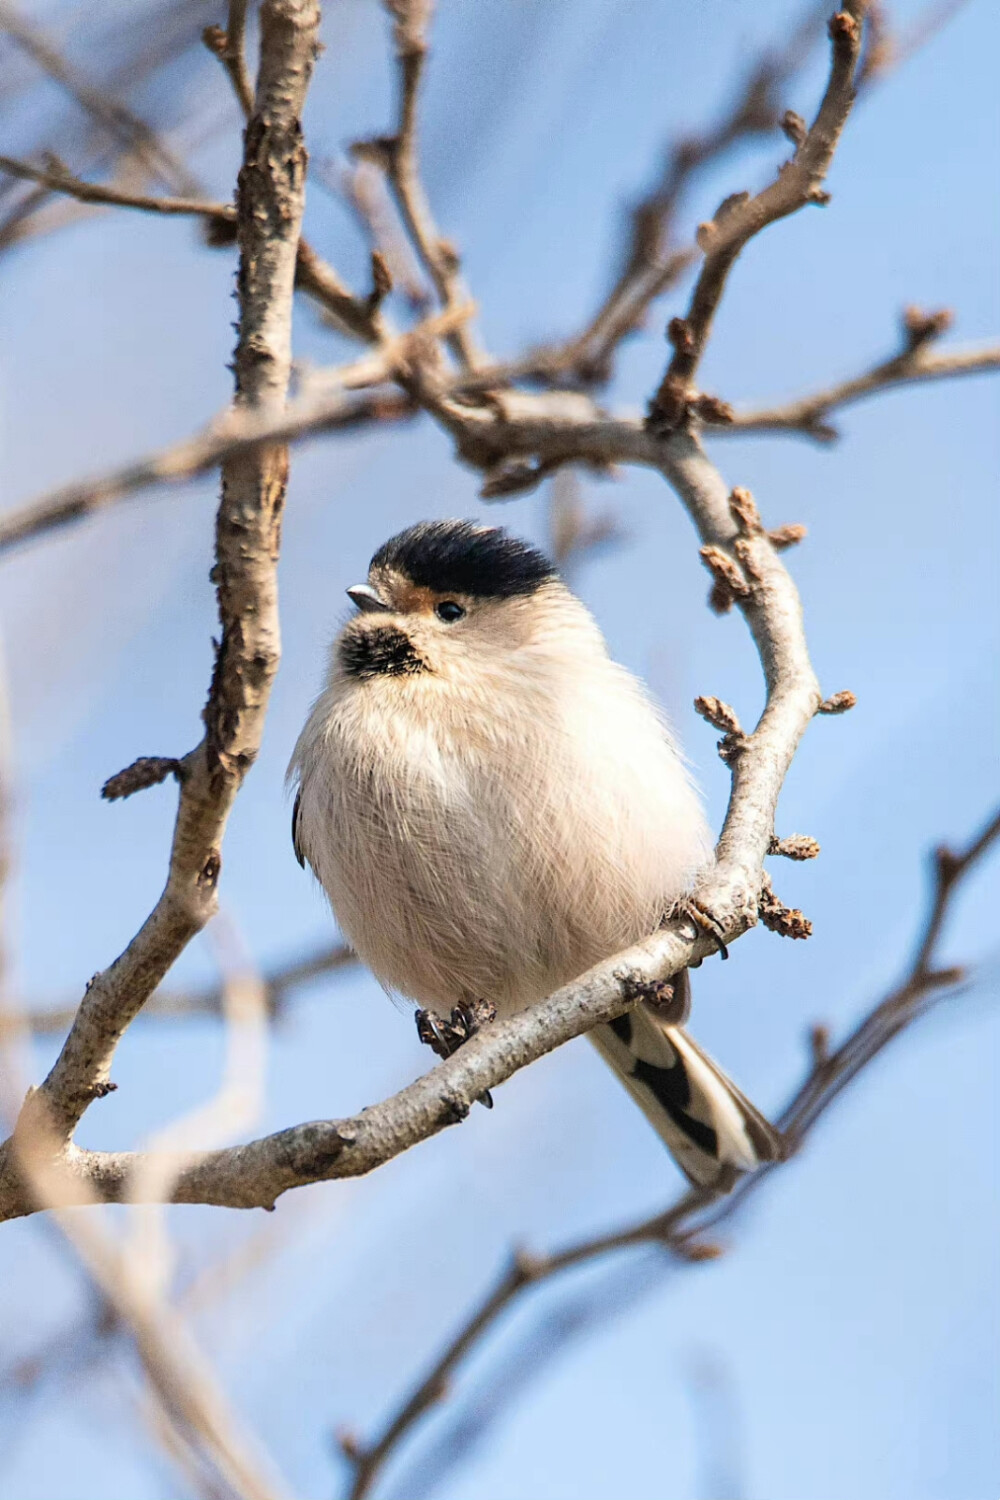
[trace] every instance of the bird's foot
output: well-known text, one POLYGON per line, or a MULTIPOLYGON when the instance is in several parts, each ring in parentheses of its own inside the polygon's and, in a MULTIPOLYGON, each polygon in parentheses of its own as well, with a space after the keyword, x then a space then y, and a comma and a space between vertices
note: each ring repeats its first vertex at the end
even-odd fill
POLYGON ((724 940, 725 930, 722 924, 710 910, 693 897, 689 897, 677 903, 674 914, 687 917, 694 925, 696 929, 714 942, 722 959, 727 960, 729 956, 728 949, 724 940))
MULTIPOLYGON (((481 999, 473 1002, 462 1001, 452 1009, 449 1020, 428 1009, 418 1009, 414 1015, 419 1039, 439 1057, 445 1059, 451 1056, 486 1024, 492 1022, 496 1016, 496 1007, 490 1002, 481 999)), ((485 1091, 477 1100, 488 1108, 494 1107, 490 1091, 485 1091)))
POLYGON ((688 987, 682 977, 674 980, 651 980, 628 974, 623 980, 623 992, 628 1000, 638 1000, 657 1013, 664 1024, 681 1025, 686 1021, 689 1008, 688 987))

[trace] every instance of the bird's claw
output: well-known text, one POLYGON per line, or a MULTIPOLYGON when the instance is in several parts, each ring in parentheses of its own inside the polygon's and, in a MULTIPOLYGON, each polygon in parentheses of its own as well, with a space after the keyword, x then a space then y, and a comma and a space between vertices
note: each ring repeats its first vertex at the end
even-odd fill
POLYGON ((727 960, 729 956, 728 949, 724 940, 725 930, 723 926, 711 911, 692 897, 681 902, 678 907, 678 913, 689 918, 700 932, 709 938, 715 943, 722 960, 727 960))
MULTIPOLYGON (((449 1020, 428 1009, 417 1009, 415 1019, 419 1040, 444 1060, 451 1056, 486 1024, 496 1018, 496 1008, 490 1001, 479 1000, 472 1002, 462 1001, 452 1009, 449 1020)), ((492 1095, 487 1089, 477 1099, 485 1108, 493 1109, 492 1095)))

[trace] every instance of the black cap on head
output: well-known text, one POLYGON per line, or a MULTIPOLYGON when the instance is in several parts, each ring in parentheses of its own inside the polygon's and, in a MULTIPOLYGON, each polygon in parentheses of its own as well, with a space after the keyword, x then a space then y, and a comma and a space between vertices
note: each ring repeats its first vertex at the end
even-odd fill
POLYGON ((482 527, 462 520, 420 522, 387 541, 372 557, 371 568, 388 567, 404 574, 413 584, 440 592, 452 592, 486 598, 501 598, 532 594, 541 584, 558 576, 554 567, 540 552, 500 528, 482 527))

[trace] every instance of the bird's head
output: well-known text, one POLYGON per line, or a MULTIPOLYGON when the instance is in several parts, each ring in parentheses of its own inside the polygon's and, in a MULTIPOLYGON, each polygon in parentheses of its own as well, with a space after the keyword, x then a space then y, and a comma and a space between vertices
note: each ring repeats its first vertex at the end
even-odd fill
POLYGON ((340 634, 335 649, 337 666, 346 676, 361 679, 410 676, 428 672, 448 678, 470 663, 496 659, 533 641, 552 625, 552 616, 578 605, 542 553, 502 529, 450 520, 418 523, 387 541, 372 557, 367 581, 346 590, 359 611, 340 634))

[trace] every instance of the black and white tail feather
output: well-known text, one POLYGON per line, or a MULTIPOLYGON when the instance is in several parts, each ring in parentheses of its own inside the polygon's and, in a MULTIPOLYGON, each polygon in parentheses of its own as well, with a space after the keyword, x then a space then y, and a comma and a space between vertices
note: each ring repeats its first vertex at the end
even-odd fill
MULTIPOLYGON (((595 1047, 618 1075, 693 1186, 729 1191, 738 1176, 766 1162, 783 1159, 783 1138, 681 1026, 666 1023, 653 1007, 644 1003, 612 1022, 596 1028, 589 1034, 595 1047)), ((689 981, 686 971, 674 980, 675 994, 688 1007, 689 981)))

